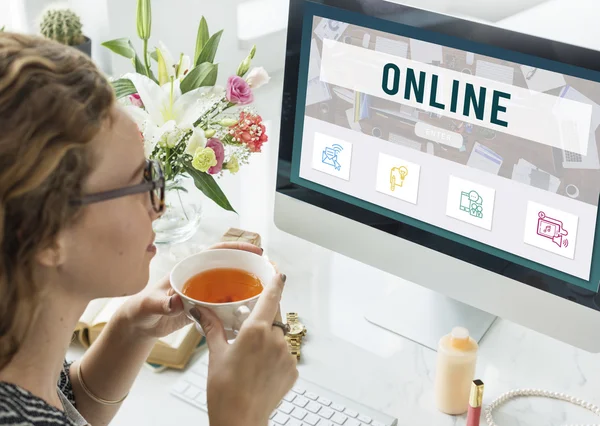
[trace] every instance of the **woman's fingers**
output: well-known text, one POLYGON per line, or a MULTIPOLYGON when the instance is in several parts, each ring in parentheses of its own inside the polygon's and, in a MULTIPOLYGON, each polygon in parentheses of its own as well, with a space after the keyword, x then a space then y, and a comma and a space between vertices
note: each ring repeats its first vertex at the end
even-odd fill
POLYGON ((264 321, 270 323, 274 321, 280 308, 280 303, 286 278, 284 274, 277 274, 263 290, 250 316, 250 318, 256 321, 264 321))
POLYGON ((209 250, 220 249, 229 249, 246 251, 254 253, 258 255, 263 255, 263 249, 257 246, 250 243, 237 241, 235 242, 221 242, 214 245, 209 248, 209 250))

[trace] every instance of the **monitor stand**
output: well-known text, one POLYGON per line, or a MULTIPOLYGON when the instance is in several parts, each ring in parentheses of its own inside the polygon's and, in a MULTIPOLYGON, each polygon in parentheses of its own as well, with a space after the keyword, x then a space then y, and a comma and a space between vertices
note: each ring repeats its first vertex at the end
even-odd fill
POLYGON ((401 280, 388 294, 383 294, 377 302, 368 308, 365 317, 369 322, 395 333, 436 351, 440 338, 450 332, 455 325, 467 328, 472 336, 477 342, 481 340, 496 318, 495 316, 408 281, 401 280))

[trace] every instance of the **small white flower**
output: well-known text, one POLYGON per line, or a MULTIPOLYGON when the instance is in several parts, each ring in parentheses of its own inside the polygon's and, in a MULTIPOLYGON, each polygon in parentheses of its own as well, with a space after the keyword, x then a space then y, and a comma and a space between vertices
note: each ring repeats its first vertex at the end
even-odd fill
POLYGON ((204 130, 200 128, 194 128, 193 132, 188 141, 185 153, 193 156, 197 149, 205 146, 207 141, 204 130))
POLYGON ((254 67, 249 73, 246 79, 247 82, 253 90, 255 90, 269 82, 271 78, 267 72, 263 67, 254 67))

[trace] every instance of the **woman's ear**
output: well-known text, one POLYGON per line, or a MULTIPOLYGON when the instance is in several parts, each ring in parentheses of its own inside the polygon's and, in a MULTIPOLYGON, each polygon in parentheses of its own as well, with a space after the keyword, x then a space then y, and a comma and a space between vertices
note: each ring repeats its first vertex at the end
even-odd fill
POLYGON ((59 236, 55 241, 55 242, 45 248, 39 250, 36 256, 37 261, 42 267, 52 268, 60 266, 65 262, 66 258, 66 252, 63 237, 59 236))

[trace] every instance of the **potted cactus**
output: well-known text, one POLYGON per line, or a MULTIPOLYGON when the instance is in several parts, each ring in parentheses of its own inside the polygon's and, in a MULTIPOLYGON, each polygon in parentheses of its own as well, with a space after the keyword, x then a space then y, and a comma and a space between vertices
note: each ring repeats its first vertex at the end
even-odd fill
POLYGON ((43 36, 66 45, 74 47, 91 57, 91 40, 82 34, 82 24, 79 16, 74 12, 67 8, 49 8, 42 16, 40 22, 40 31, 43 36))

